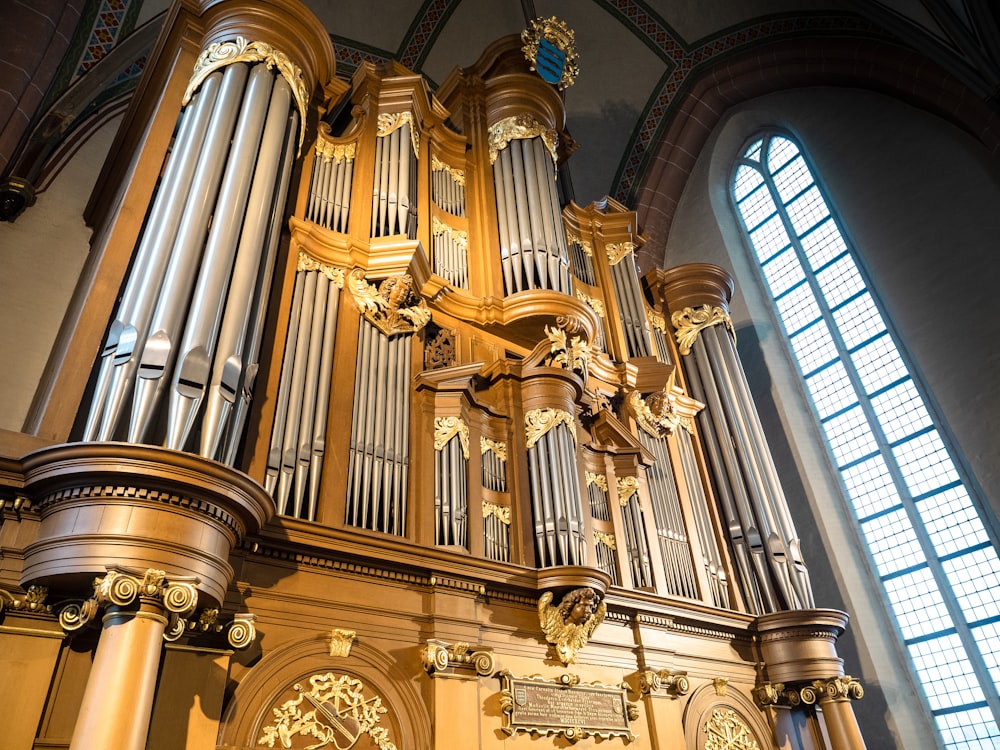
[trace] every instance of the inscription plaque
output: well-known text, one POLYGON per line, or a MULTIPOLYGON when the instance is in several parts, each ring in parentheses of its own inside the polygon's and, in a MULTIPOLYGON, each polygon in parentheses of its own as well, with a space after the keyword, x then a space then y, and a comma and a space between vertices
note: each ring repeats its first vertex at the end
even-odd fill
POLYGON ((573 741, 590 736, 609 738, 617 736, 630 741, 635 737, 628 722, 633 718, 635 709, 627 698, 625 686, 618 687, 598 684, 581 685, 578 676, 565 674, 554 681, 533 677, 519 678, 506 671, 500 674, 502 683, 501 702, 504 718, 504 731, 511 735, 519 731, 545 735, 560 734, 573 741))

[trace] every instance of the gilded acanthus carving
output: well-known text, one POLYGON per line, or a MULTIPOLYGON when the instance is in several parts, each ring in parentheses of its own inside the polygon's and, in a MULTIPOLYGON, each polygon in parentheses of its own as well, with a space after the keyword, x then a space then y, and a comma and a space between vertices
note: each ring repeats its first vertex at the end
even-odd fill
POLYGON ((526 448, 532 448, 538 440, 550 430, 560 424, 567 424, 575 442, 578 441, 574 417, 566 411, 551 408, 531 410, 525 413, 526 448))
POLYGON ((592 484, 596 485, 607 494, 608 490, 608 485, 607 478, 605 475, 587 471, 585 474, 585 479, 588 487, 592 484))
POLYGON ((690 688, 690 684, 686 671, 675 671, 667 669, 661 670, 645 670, 639 673, 639 685, 641 693, 646 694, 662 691, 673 696, 682 696, 688 693, 690 688))
POLYGON ((625 476, 616 478, 617 489, 619 504, 623 507, 627 505, 633 496, 638 492, 639 486, 638 478, 634 476, 625 476))
POLYGON ((511 512, 510 507, 500 505, 483 500, 482 506, 484 519, 490 516, 494 516, 502 523, 509 526, 511 522, 511 512))
POLYGON ((552 606, 553 592, 545 592, 541 597, 538 604, 540 622, 547 641, 554 646, 560 661, 564 664, 575 663, 577 652, 587 644, 592 634, 605 618, 607 609, 601 593, 589 587, 582 587, 568 591, 557 606, 552 606))
POLYGON ((612 550, 616 549, 616 541, 614 535, 612 534, 595 530, 594 533, 594 537, 595 545, 602 544, 612 550))
POLYGON ((703 727, 703 731, 707 736, 704 745, 705 750, 759 750, 759 745, 748 725, 733 709, 716 709, 703 727))
POLYGON ((355 745, 363 734, 367 735, 380 750, 396 750, 395 744, 391 741, 388 727, 379 723, 387 711, 379 695, 366 696, 363 681, 350 676, 328 673, 309 676, 308 687, 296 683, 293 687, 298 696, 273 709, 274 722, 264 728, 256 744, 268 747, 291 747, 292 738, 297 735, 312 738, 313 742, 307 747, 311 750, 332 747, 342 750, 347 750, 355 745))
POLYGON ((686 307, 679 311, 674 312, 671 317, 671 323, 675 330, 675 335, 681 355, 687 355, 702 330, 712 326, 721 324, 726 326, 735 338, 735 333, 731 319, 724 309, 718 306, 703 305, 695 308, 686 307))
POLYGON ((481 454, 491 451, 502 461, 506 461, 507 457, 507 446, 506 442, 491 439, 484 436, 480 436, 480 444, 481 454))
POLYGON ((377 122, 377 136, 382 137, 387 136, 404 125, 409 123, 412 146, 414 153, 419 155, 419 132, 415 125, 413 114, 409 111, 397 113, 382 113, 378 115, 377 122))
POLYGON ((296 266, 296 272, 318 271, 324 275, 340 289, 344 288, 345 274, 344 269, 322 262, 314 258, 303 251, 300 250, 296 266))
POLYGON ((490 127, 489 134, 489 141, 490 163, 493 164, 501 151, 508 146, 512 140, 538 137, 542 138, 552 158, 554 166, 558 163, 557 150, 557 134, 555 130, 546 128, 529 115, 520 114, 502 119, 490 127))
POLYGON ((638 391, 633 391, 628 395, 627 403, 640 428, 653 437, 661 438, 672 433, 679 427, 690 433, 694 433, 694 417, 705 405, 685 395, 682 389, 675 385, 675 371, 672 371, 663 389, 653 393, 644 400, 638 391))
POLYGON ((330 634, 330 655, 334 657, 349 657, 351 649, 356 638, 356 631, 342 628, 333 628, 330 634))
POLYGON ((456 229, 441 221, 436 216, 432 218, 432 234, 436 236, 446 234, 453 240, 455 244, 463 250, 468 250, 468 232, 456 229))
POLYGON ((576 290, 576 297, 592 308, 598 316, 602 319, 606 318, 605 308, 603 303, 601 300, 588 296, 580 290, 576 290))
POLYGON ((448 417, 434 417, 434 451, 441 451, 450 440, 457 434, 461 443, 464 458, 469 459, 469 429, 467 425, 460 417, 452 416, 448 417))
POLYGON ((633 242, 629 241, 618 243, 608 243, 605 247, 610 266, 614 266, 621 262, 626 257, 635 250, 636 246, 633 242))
POLYGON ((753 694, 759 706, 778 705, 794 706, 805 705, 812 705, 822 698, 838 700, 861 699, 864 695, 864 688, 858 680, 850 676, 843 676, 793 685, 787 685, 783 683, 763 683, 754 688, 753 694))
POLYGON ((586 256, 591 257, 593 256, 593 249, 591 243, 580 236, 571 230, 567 230, 566 233, 567 242, 577 244, 586 256))
POLYGON ((432 156, 432 171, 444 171, 448 173, 451 178, 456 184, 464 186, 465 180, 464 171, 454 168, 438 159, 436 156, 432 156))
POLYGON ((436 673, 447 672, 459 673, 464 672, 481 676, 491 676, 495 670, 495 660, 491 649, 479 647, 472 648, 468 642, 458 642, 451 644, 438 639, 429 639, 426 644, 421 650, 421 658, 425 669, 431 676, 436 673))
POLYGON ((545 41, 562 54, 562 69, 558 78, 553 77, 544 79, 557 85, 561 91, 572 85, 579 72, 577 60, 579 56, 575 46, 575 33, 562 21, 553 16, 548 18, 535 18, 521 34, 523 44, 522 49, 526 59, 531 63, 531 69, 536 70, 539 65, 539 49, 545 41))
POLYGON ((309 97, 302 71, 282 52, 263 42, 250 40, 238 35, 235 40, 212 44, 202 52, 195 64, 194 70, 182 100, 182 105, 187 105, 194 93, 206 78, 215 70, 234 63, 243 62, 251 63, 262 62, 269 68, 276 68, 289 85, 296 101, 300 116, 299 137, 299 148, 301 152, 305 129, 306 113, 309 97))
POLYGON ((333 161, 338 163, 344 160, 352 160, 356 157, 357 141, 346 143, 329 140, 325 137, 322 127, 317 138, 315 147, 317 158, 321 159, 325 162, 333 161))
POLYGON ((362 269, 354 269, 348 276, 347 285, 359 308, 363 317, 387 336, 418 331, 430 321, 431 313, 424 299, 413 290, 412 278, 407 274, 390 277, 382 281, 378 288, 366 282, 362 269))
POLYGON ((23 597, 18 597, 5 590, 0 589, 0 615, 7 609, 14 611, 36 613, 48 613, 52 611, 52 607, 44 602, 48 594, 48 588, 44 586, 30 585, 23 597))
POLYGON ((585 375, 587 374, 587 368, 591 352, 591 347, 581 336, 577 335, 570 337, 564 329, 555 327, 545 326, 544 331, 550 342, 550 352, 545 359, 545 363, 550 366, 556 366, 585 375))

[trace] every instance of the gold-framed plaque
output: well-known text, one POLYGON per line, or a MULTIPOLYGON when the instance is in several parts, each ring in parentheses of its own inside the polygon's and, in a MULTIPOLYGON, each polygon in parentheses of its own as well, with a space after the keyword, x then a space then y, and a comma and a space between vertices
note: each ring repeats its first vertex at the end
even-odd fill
POLYGON ((578 675, 564 674, 555 679, 546 679, 539 676, 518 677, 505 670, 499 674, 502 686, 500 697, 503 716, 503 731, 509 735, 521 732, 543 735, 559 735, 573 742, 588 737, 635 739, 629 723, 637 717, 638 708, 627 697, 627 685, 612 686, 596 683, 582 684, 578 675))

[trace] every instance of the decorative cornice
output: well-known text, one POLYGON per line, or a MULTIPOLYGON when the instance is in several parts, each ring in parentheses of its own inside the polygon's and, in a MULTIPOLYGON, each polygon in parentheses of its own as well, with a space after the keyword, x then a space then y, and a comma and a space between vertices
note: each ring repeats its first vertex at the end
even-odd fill
POLYGON ((432 156, 432 171, 443 171, 447 172, 456 184, 464 186, 465 182, 465 175, 464 171, 453 167, 439 160, 436 156, 432 156))
POLYGON ((592 484, 595 484, 606 493, 608 492, 608 485, 607 478, 605 475, 587 471, 585 474, 586 483, 588 487, 592 484))
POLYGON ((483 514, 484 519, 490 516, 494 516, 502 523, 509 526, 511 522, 511 511, 510 507, 498 505, 484 500, 482 504, 483 514))
POLYGON ((633 496, 638 492, 639 488, 638 478, 634 476, 625 476, 616 478, 617 491, 619 504, 623 507, 627 505, 633 496))
POLYGON ((554 16, 547 18, 537 18, 531 21, 529 27, 521 32, 521 38, 524 43, 522 50, 526 59, 530 62, 532 71, 537 69, 539 47, 542 40, 547 41, 564 55, 564 59, 560 79, 554 83, 560 90, 564 90, 573 84, 579 72, 578 59, 579 55, 575 47, 575 33, 566 24, 554 16))
POLYGON ((441 451, 450 440, 457 434, 460 440, 464 458, 469 459, 469 427, 460 417, 451 416, 447 417, 434 417, 434 451, 441 451))
POLYGON ((318 271, 332 281, 338 288, 343 289, 345 278, 345 273, 344 269, 319 261, 304 251, 300 250, 296 266, 296 272, 318 271))
POLYGON ((722 307, 716 306, 703 305, 695 308, 687 307, 675 312, 671 316, 671 323, 675 329, 675 335, 681 355, 687 355, 702 330, 712 326, 721 324, 726 326, 735 338, 735 331, 730 317, 722 307))
POLYGON ((429 639, 420 652, 424 669, 432 676, 439 674, 459 674, 464 673, 470 676, 491 676, 497 669, 492 649, 484 647, 471 647, 469 643, 463 642, 450 643, 437 639, 429 639))
POLYGON ((811 706, 817 702, 825 699, 837 701, 860 699, 864 696, 864 688, 856 678, 847 675, 821 680, 817 680, 791 685, 778 682, 774 683, 764 682, 753 689, 754 698, 761 707, 772 705, 783 705, 795 707, 801 705, 811 706))
POLYGON ((674 697, 686 695, 690 689, 690 682, 685 671, 664 670, 644 670, 639 673, 639 683, 640 693, 644 695, 662 691, 674 697))
POLYGON ((182 100, 182 105, 187 105, 194 93, 204 80, 214 71, 230 64, 240 62, 264 62, 270 70, 275 67, 289 85, 296 101, 300 116, 298 149, 301 150, 305 129, 307 107, 309 98, 302 72, 286 55, 265 42, 251 41, 238 35, 235 40, 213 44, 202 52, 195 64, 194 70, 182 100))
POLYGON ((507 461, 507 445, 505 441, 499 441, 491 439, 481 435, 480 438, 480 445, 481 455, 491 450, 501 461, 507 461))
POLYGON ((610 243, 606 244, 605 249, 609 262, 610 266, 615 266, 635 250, 636 246, 633 242, 629 241, 618 243, 610 243))
POLYGON ((488 139, 489 143, 490 163, 493 164, 501 151, 507 147, 512 140, 538 137, 542 138, 553 161, 553 165, 558 165, 557 148, 558 137, 555 130, 546 128, 529 115, 525 114, 520 114, 505 118, 495 123, 490 127, 488 139))
POLYGON ((526 448, 531 449, 540 438, 557 425, 561 423, 567 424, 575 443, 578 441, 575 422, 573 415, 561 409, 547 408, 531 410, 525 413, 525 424, 526 448))
POLYGON ((414 154, 419 156, 419 139, 420 135, 415 125, 415 121, 412 112, 407 111, 396 113, 382 113, 378 115, 377 122, 377 136, 382 137, 387 136, 404 125, 409 124, 410 128, 411 141, 414 154))
POLYGON ((413 333, 424 327, 431 320, 431 313, 424 299, 414 291, 412 278, 407 274, 390 277, 382 281, 378 288, 365 281, 363 270, 356 268, 349 273, 347 287, 354 298, 363 317, 387 336, 399 333, 413 333))
POLYGON ((441 221, 436 216, 432 218, 432 234, 436 236, 446 234, 463 250, 468 250, 468 232, 456 229, 441 221))

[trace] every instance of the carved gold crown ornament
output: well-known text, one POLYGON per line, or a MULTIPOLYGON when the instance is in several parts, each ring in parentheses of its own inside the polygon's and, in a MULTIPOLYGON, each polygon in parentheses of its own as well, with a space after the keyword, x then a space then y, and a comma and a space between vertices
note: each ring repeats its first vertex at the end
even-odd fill
POLYGON ((366 281, 362 269, 353 269, 347 279, 347 285, 363 317, 387 336, 402 333, 413 333, 424 327, 431 320, 431 313, 424 299, 414 291, 412 278, 407 274, 403 274, 384 279, 377 288, 366 281))
POLYGON ((470 452, 470 446, 469 427, 460 417, 451 416, 447 417, 434 417, 434 451, 442 451, 445 446, 455 435, 459 436, 464 458, 468 460, 470 452))
POLYGON ((694 308, 686 307, 671 314, 671 323, 675 330, 675 335, 681 355, 687 355, 702 330, 712 326, 721 324, 726 326, 735 339, 735 331, 730 316, 722 307, 716 306, 705 305, 694 308))
POLYGON ((545 592, 538 601, 538 608, 541 627, 548 642, 554 646, 560 661, 564 664, 574 663, 579 650, 585 646, 596 629, 605 619, 607 608, 601 593, 593 588, 581 587, 565 593, 557 607, 552 605, 553 592, 545 592))
POLYGON ((494 163, 502 150, 507 147, 512 140, 539 137, 543 140, 555 166, 558 164, 557 147, 558 137, 555 130, 546 128, 529 115, 525 114, 520 114, 505 118, 490 126, 488 138, 489 142, 490 164, 494 163))
POLYGON ((291 88, 300 116, 298 147, 300 154, 305 132, 306 114, 309 97, 302 72, 284 53, 263 42, 250 40, 238 35, 234 40, 212 44, 202 52, 195 64, 194 70, 182 100, 182 105, 187 105, 197 89, 212 72, 230 64, 244 62, 250 63, 259 62, 266 64, 268 68, 276 68, 291 88))
POLYGON ((523 44, 522 51, 534 70, 547 82, 556 85, 560 90, 564 90, 573 84, 579 72, 577 60, 579 56, 575 47, 575 33, 562 21, 554 16, 547 18, 535 18, 521 34, 523 44))
POLYGON ((396 750, 388 728, 380 723, 387 710, 379 696, 365 697, 366 686, 359 679, 343 674, 328 673, 309 676, 307 687, 297 683, 292 687, 299 695, 273 709, 274 722, 264 728, 256 743, 261 746, 291 748, 294 736, 310 737, 313 741, 307 747, 313 750, 329 747, 345 750, 355 746, 363 733, 381 750, 396 750))

